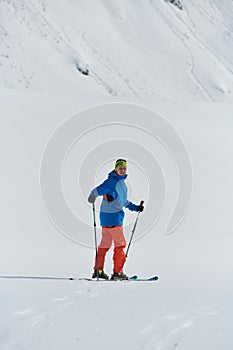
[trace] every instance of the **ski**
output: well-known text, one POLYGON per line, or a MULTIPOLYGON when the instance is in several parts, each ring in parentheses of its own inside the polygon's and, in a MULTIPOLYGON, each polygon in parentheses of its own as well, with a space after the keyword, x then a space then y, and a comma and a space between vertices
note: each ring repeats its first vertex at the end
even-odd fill
POLYGON ((144 278, 137 278, 136 281, 156 281, 160 278, 157 276, 152 276, 154 277, 144 278))
POLYGON ((147 278, 138 278, 138 276, 136 275, 132 276, 131 276, 126 280, 113 280, 109 279, 109 280, 104 279, 90 278, 79 278, 79 280, 91 281, 98 282, 102 281, 103 282, 114 282, 118 281, 123 282, 121 281, 125 282, 136 281, 141 282, 152 281, 156 281, 160 278, 157 276, 155 276, 147 278))
MULTIPOLYGON (((111 281, 113 282, 117 280, 113 280, 109 279, 108 280, 99 278, 100 279, 95 278, 91 278, 81 277, 83 278, 79 278, 79 280, 91 281, 100 282, 98 281, 106 282, 104 281, 108 282, 111 281)), ((121 281, 132 281, 137 279, 137 276, 135 275, 133 276, 131 276, 127 279, 129 280, 118 280, 121 281)))
POLYGON ((134 276, 131 276, 127 279, 131 281, 131 280, 135 280, 139 277, 136 275, 132 275, 134 276))
POLYGON ((83 277, 83 278, 63 277, 43 276, 35 276, 9 275, 0 275, 0 279, 19 279, 38 280, 56 280, 73 281, 77 280, 94 281, 98 281, 96 282, 103 281, 113 281, 111 282, 120 281, 130 281, 128 282, 133 281, 143 282, 150 281, 157 281, 159 277, 158 276, 154 276, 149 278, 138 278, 138 276, 136 275, 131 276, 126 280, 109 280, 93 278, 89 278, 83 277))
POLYGON ((75 278, 71 277, 61 277, 43 276, 26 276, 18 275, 20 276, 14 275, 0 275, 0 278, 3 279, 21 279, 38 280, 76 280, 75 278))

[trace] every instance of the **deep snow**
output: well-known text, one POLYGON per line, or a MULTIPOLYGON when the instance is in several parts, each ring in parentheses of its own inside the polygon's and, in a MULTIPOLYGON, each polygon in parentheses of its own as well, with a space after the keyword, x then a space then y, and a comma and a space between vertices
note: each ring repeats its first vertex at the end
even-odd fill
MULTIPOLYGON (((163 0, 137 2, 123 1, 45 1, 1 0, 0 5, 0 112, 1 166, 0 275, 68 276, 79 277, 91 275, 94 257, 94 242, 91 207, 85 200, 94 183, 99 183, 111 169, 119 148, 129 162, 129 197, 136 202, 145 199, 146 210, 141 214, 136 233, 137 240, 132 245, 124 272, 145 277, 158 274, 161 280, 154 283, 64 281, 0 279, 0 350, 91 349, 95 348, 163 350, 232 349, 232 291, 232 199, 233 195, 232 134, 232 2, 226 0, 182 1, 182 10, 163 0), (167 120, 182 139, 192 164, 192 199, 184 220, 172 234, 168 235, 166 230, 179 190, 179 180, 176 166, 163 143, 138 126, 136 118, 128 125, 117 124, 123 117, 115 116, 115 123, 103 128, 101 115, 94 118, 101 127, 90 130, 82 112, 90 107, 115 102, 139 105, 144 108, 150 108, 167 120), (61 181, 64 196, 71 210, 81 221, 75 233, 60 232, 47 215, 41 195, 40 180, 41 163, 46 146, 63 124, 75 116, 81 121, 77 133, 86 128, 86 132, 66 152, 62 166, 61 181), (155 223, 144 236, 140 237, 149 222, 155 223)), ((136 214, 127 212, 125 233, 128 242, 136 214)), ((111 251, 106 260, 106 272, 110 275, 112 268, 111 251)), ((60 150, 58 145, 53 159, 58 159, 60 150)), ((147 120, 146 111, 140 121, 147 120)))
MULTIPOLYGON (((177 175, 167 153, 161 151, 157 144, 150 143, 150 137, 144 138, 144 146, 155 152, 164 171, 168 188, 164 211, 157 224, 144 237, 133 244, 125 268, 126 273, 147 276, 157 273, 160 277, 159 282, 148 284, 130 282, 102 283, 71 281, 0 280, 1 290, 0 342, 2 349, 48 349, 54 346, 58 349, 70 348, 91 349, 95 346, 104 348, 151 349, 221 349, 232 349, 232 237, 231 226, 232 168, 231 157, 232 141, 231 136, 232 124, 230 104, 183 103, 161 101, 153 102, 146 100, 143 105, 153 108, 169 120, 181 136, 189 152, 193 168, 193 196, 189 210, 183 222, 173 234, 166 236, 166 227, 175 198, 177 182, 177 175)), ((90 276, 93 264, 94 250, 74 243, 65 237, 53 226, 44 210, 39 188, 39 173, 41 158, 45 145, 59 124, 78 111, 90 106, 108 100, 61 98, 49 96, 17 95, 9 93, 1 97, 1 107, 4 113, 4 121, 0 136, 6 149, 1 148, 2 155, 1 188, 2 197, 1 206, 2 217, 1 224, 2 240, 0 250, 1 263, 0 275, 90 276)), ((78 212, 87 218, 86 235, 94 242, 91 210, 84 197, 80 202, 77 178, 70 195, 69 187, 64 187, 71 204, 78 200, 78 212)), ((79 171, 83 164, 75 159, 77 155, 85 161, 93 134, 87 134, 83 141, 81 153, 71 153, 71 160, 64 164, 65 174, 79 171)), ((132 172, 133 164, 129 168, 129 175, 135 185, 132 196, 139 199, 136 172, 132 172)), ((142 230, 146 215, 146 211, 140 217, 137 234, 142 230)), ((106 264, 106 272, 111 274, 112 264, 110 251, 106 264)), ((156 200, 149 195, 147 200, 147 213, 156 200)), ((107 139, 111 146, 111 140, 118 136, 116 131, 107 139)), ((127 139, 134 139, 135 131, 131 130, 127 139)), ((134 216, 130 220, 128 229, 132 228, 134 216)), ((90 171, 96 174, 96 170, 89 164, 90 171)), ((101 234, 98 229, 98 241, 101 234)))
POLYGON ((228 0, 184 1, 182 11, 168 1, 160 0, 150 0, 133 2, 122 0, 117 1, 101 0, 97 2, 82 0, 77 1, 67 0, 54 1, 40 0, 1 0, 0 5, 0 17, 1 21, 0 32, 0 89, 9 88, 67 95, 87 94, 92 95, 181 99, 209 101, 221 101, 232 100, 233 82, 232 40, 233 30, 232 23, 233 3, 228 0), (90 75, 83 75, 80 71, 87 72, 88 69, 90 75))

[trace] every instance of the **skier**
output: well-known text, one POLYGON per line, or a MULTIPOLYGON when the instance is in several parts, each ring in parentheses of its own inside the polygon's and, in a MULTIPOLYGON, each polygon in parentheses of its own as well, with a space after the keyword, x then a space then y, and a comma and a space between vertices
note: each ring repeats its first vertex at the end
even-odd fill
POLYGON ((123 267, 126 260, 126 256, 124 250, 126 243, 123 232, 124 207, 132 211, 142 212, 144 208, 143 205, 138 205, 134 204, 127 199, 127 187, 125 183, 127 167, 127 161, 123 159, 118 159, 115 163, 115 169, 108 174, 108 178, 101 184, 92 190, 88 198, 89 203, 94 203, 98 196, 103 196, 103 198, 100 210, 100 221, 102 228, 102 238, 97 251, 97 256, 95 260, 94 271, 92 278, 97 278, 108 279, 108 275, 104 271, 104 267, 105 257, 114 240, 114 253, 113 258, 114 266, 113 273, 110 280, 118 280, 116 279, 124 280, 129 278, 123 271, 123 267))

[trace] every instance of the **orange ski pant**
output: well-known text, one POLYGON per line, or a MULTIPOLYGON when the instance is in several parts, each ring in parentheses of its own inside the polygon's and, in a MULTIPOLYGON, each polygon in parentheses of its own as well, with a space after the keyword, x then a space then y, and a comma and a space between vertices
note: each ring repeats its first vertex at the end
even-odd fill
POLYGON ((112 245, 112 242, 114 242, 114 251, 113 258, 114 266, 113 270, 116 272, 120 272, 123 270, 123 266, 126 260, 126 256, 124 250, 125 246, 126 248, 126 243, 123 232, 123 226, 108 227, 104 226, 106 227, 102 227, 102 238, 100 243, 98 247, 97 255, 97 259, 95 260, 95 264, 94 269, 97 270, 102 270, 104 269, 104 265, 105 259, 106 254, 112 245))

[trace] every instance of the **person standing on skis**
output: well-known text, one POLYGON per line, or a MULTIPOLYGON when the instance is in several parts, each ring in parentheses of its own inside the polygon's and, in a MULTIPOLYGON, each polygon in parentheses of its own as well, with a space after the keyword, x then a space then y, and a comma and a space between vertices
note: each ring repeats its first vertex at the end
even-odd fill
POLYGON ((115 169, 108 174, 108 178, 101 184, 92 190, 88 198, 88 203, 94 203, 98 196, 103 196, 102 203, 100 209, 100 223, 102 227, 102 238, 97 251, 97 256, 95 260, 94 271, 92 278, 99 278, 108 279, 108 275, 104 271, 105 256, 114 241, 114 251, 113 260, 114 264, 113 273, 111 277, 112 280, 123 279, 128 279, 128 276, 123 271, 123 267, 126 260, 126 256, 124 250, 126 243, 123 231, 124 207, 132 211, 138 212, 142 212, 144 208, 143 205, 138 205, 134 204, 127 199, 127 187, 125 183, 127 167, 127 161, 123 159, 118 159, 115 163, 115 169))

